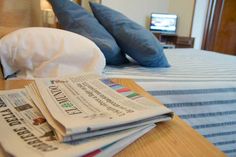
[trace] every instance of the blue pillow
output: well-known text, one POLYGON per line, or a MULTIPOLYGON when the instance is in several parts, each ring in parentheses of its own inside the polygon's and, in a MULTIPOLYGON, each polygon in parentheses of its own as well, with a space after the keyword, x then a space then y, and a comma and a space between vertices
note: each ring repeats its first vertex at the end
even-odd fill
POLYGON ((163 51, 163 48, 160 43, 152 33, 136 23, 132 21, 122 14, 118 12, 100 4, 96 3, 91 3, 90 1, 90 6, 92 10, 94 15, 97 19, 111 34, 115 39, 122 51, 122 52, 126 53, 140 64, 144 66, 153 67, 170 67, 163 51))
POLYGON ((125 58, 125 54, 121 53, 120 49, 117 44, 115 40, 98 21, 89 13, 79 5, 69 0, 49 0, 53 8, 54 12, 58 19, 59 23, 62 28, 63 29, 79 34, 86 37, 95 42, 96 45, 100 48, 104 55, 106 59, 106 64, 119 65, 127 62, 129 61, 125 58))

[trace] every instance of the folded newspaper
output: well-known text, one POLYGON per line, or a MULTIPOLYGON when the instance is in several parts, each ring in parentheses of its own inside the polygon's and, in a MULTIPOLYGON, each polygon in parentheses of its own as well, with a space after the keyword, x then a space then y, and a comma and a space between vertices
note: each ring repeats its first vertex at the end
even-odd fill
POLYGON ((0 138, 0 143, 6 151, 14 156, 25 156, 27 152, 31 156, 51 156, 55 155, 60 156, 96 156, 113 155, 154 127, 154 123, 162 121, 166 121, 171 119, 173 114, 170 110, 145 98, 125 87, 114 82, 110 79, 100 77, 94 74, 84 74, 75 77, 57 78, 38 79, 24 89, 4 91, 0 91, 0 127, 1 131, 0 138))

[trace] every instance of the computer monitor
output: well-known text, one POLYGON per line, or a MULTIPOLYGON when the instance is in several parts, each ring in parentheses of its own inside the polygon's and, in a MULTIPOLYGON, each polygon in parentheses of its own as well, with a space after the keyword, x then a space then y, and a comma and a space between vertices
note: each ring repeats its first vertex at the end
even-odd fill
POLYGON ((177 15, 173 14, 156 13, 152 13, 151 15, 150 24, 150 31, 159 33, 164 34, 176 34, 177 26, 177 17, 178 19, 177 15))

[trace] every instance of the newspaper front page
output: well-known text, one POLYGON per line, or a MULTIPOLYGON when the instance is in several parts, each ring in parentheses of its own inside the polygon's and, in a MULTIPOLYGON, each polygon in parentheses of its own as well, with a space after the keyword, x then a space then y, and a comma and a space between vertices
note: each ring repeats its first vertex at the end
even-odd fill
POLYGON ((133 141, 144 134, 155 126, 153 125, 148 125, 131 129, 121 131, 109 134, 102 136, 95 137, 85 140, 77 140, 65 143, 60 143, 56 138, 53 130, 45 118, 35 105, 25 89, 16 89, 18 90, 0 91, 0 128, 1 132, 0 137, 0 143, 8 154, 14 156, 37 156, 55 156, 59 157, 68 156, 86 156, 86 154, 92 156, 97 155, 103 156, 111 151, 117 152, 123 148, 122 146, 128 145, 132 141, 133 141))
POLYGON ((36 80, 36 86, 32 85, 27 87, 28 90, 33 100, 37 102, 40 101, 38 108, 41 110, 45 117, 50 119, 49 123, 56 131, 59 140, 64 141, 69 141, 78 139, 82 139, 95 136, 139 126, 156 123, 156 122, 170 120, 173 114, 169 109, 159 104, 159 105, 120 85, 115 83, 109 79, 103 79, 94 74, 85 74, 74 77, 60 78, 54 78, 40 79, 36 80))

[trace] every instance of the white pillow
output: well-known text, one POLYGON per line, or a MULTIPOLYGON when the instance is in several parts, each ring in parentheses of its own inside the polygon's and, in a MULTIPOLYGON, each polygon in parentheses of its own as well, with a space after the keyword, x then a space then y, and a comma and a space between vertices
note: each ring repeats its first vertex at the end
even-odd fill
POLYGON ((81 73, 82 72, 92 72, 101 73, 105 66, 105 58, 103 54, 97 46, 90 40, 80 35, 67 31, 58 29, 50 28, 33 27, 31 28, 26 28, 15 31, 7 35, 0 40, 0 54, 1 62, 5 78, 12 74, 17 73, 17 77, 20 78, 29 79, 41 77, 51 77, 62 76, 81 73))

